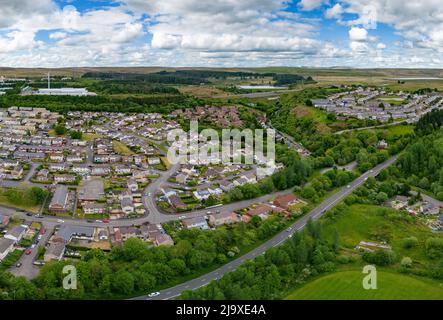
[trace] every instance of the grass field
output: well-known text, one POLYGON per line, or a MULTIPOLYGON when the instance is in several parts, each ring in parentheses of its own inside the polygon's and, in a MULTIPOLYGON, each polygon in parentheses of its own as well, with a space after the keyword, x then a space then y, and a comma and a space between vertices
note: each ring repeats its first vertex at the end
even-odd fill
POLYGON ((115 141, 112 141, 114 148, 115 151, 120 154, 126 156, 133 155, 134 153, 133 151, 129 149, 126 145, 118 141, 114 140, 115 141))
POLYGON ((405 256, 410 257, 418 268, 430 261, 425 254, 424 248, 426 239, 430 237, 443 237, 443 234, 435 233, 422 223, 418 221, 414 221, 405 213, 394 210, 373 205, 353 205, 348 207, 336 217, 327 221, 324 225, 324 231, 327 238, 331 239, 336 229, 340 235, 340 245, 345 248, 352 249, 362 241, 386 241, 396 253, 400 259, 405 256), (409 249, 403 248, 403 239, 414 235, 418 240, 419 244, 415 247, 409 249))
POLYGON ((421 279, 400 274, 377 270, 377 289, 371 290, 367 290, 363 288, 362 283, 365 274, 357 270, 355 271, 343 271, 323 276, 297 289, 285 298, 289 300, 337 300, 341 299, 346 300, 382 300, 391 299, 410 300, 414 299, 443 300, 443 283, 439 283, 426 279, 421 279))

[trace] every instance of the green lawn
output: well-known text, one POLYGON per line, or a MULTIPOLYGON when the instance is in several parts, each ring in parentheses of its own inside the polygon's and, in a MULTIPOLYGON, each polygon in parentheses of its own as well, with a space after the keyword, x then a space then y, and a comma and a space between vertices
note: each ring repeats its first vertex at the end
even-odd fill
POLYGON ((376 300, 397 299, 406 300, 410 299, 443 300, 443 283, 438 283, 430 280, 417 278, 400 274, 382 271, 377 271, 377 289, 373 290, 367 290, 363 288, 362 282, 365 275, 360 271, 343 271, 323 276, 297 289, 285 298, 291 300, 341 300, 376 300))

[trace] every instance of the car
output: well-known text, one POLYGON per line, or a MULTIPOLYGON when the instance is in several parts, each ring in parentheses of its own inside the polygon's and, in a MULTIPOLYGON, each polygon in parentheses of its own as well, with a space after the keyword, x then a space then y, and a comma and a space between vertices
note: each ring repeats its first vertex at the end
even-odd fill
POLYGON ((18 268, 20 268, 22 265, 22 263, 18 262, 15 266, 18 268))
POLYGON ((41 214, 37 214, 35 217, 41 219, 45 217, 41 214))
POLYGON ((153 298, 151 297, 155 297, 161 294, 159 293, 161 292, 153 292, 149 294, 148 293, 148 297, 153 298))
POLYGON ((292 227, 290 227, 285 231, 290 232, 292 229, 292 227))
POLYGON ((25 252, 25 255, 29 255, 33 252, 32 251, 31 249, 27 249, 25 252))
POLYGON ((40 230, 40 234, 43 235, 46 233, 46 229, 44 228, 43 228, 40 230))
POLYGON ((36 247, 36 244, 32 244, 30 248, 33 249, 36 247))
POLYGON ((37 239, 39 242, 42 238, 42 235, 40 235, 42 234, 38 235, 37 239))
POLYGON ((366 177, 365 176, 364 181, 367 181, 368 179, 368 177, 366 177))
POLYGON ((99 220, 95 220, 96 223, 101 223, 103 221, 99 220))
POLYGON ((93 223, 94 221, 95 220, 87 219, 88 224, 89 223, 93 223))
POLYGON ((32 217, 33 216, 32 213, 26 213, 26 216, 32 217))
POLYGON ((370 170, 371 173, 375 172, 373 171, 375 170, 370 170))
POLYGON ((178 218, 180 219, 185 219, 187 217, 183 215, 178 218))
POLYGON ((347 184, 347 188, 350 188, 352 186, 348 185, 347 184))
POLYGON ((103 219, 102 222, 105 223, 109 223, 110 222, 109 219, 103 219))
POLYGON ((207 211, 207 214, 211 214, 212 212, 211 211, 207 211))
POLYGON ((60 219, 57 219, 57 222, 60 223, 64 223, 64 220, 60 219))

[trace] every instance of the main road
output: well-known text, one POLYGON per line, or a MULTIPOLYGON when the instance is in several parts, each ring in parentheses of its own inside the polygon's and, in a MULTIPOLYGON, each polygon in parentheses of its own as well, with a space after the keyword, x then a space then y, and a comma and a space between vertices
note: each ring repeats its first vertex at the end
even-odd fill
POLYGON ((159 295, 153 298, 146 296, 141 296, 133 299, 140 300, 164 300, 171 299, 178 296, 185 290, 194 290, 207 284, 213 280, 219 279, 226 273, 234 270, 245 261, 252 259, 262 254, 269 249, 279 245, 290 237, 296 232, 305 227, 309 219, 317 219, 323 215, 326 211, 332 208, 365 182, 368 177, 375 177, 384 169, 393 164, 396 160, 398 156, 394 156, 370 170, 360 176, 351 183, 329 197, 322 202, 315 208, 307 214, 298 220, 289 228, 281 232, 269 240, 248 253, 234 260, 211 272, 191 280, 178 285, 174 287, 162 290, 159 295))

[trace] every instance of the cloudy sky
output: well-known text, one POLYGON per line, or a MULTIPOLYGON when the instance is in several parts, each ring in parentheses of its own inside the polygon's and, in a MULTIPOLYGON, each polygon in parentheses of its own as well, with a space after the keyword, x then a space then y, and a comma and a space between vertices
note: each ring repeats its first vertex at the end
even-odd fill
POLYGON ((339 66, 362 67, 443 67, 443 6, 440 0, 409 1, 405 0, 302 0, 287 1, 277 0, 96 0, 0 0, 0 66, 21 67, 114 66, 305 66, 322 67, 339 66))

